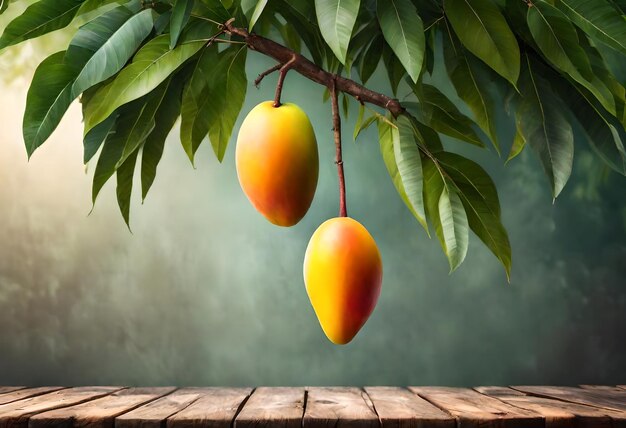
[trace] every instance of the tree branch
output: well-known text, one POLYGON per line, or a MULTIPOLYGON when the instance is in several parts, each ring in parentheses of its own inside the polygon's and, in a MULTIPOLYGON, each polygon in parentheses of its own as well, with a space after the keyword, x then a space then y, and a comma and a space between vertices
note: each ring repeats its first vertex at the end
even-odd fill
POLYGON ((346 195, 344 171, 342 157, 341 134, 341 123, 338 102, 338 95, 336 85, 337 76, 335 75, 331 82, 330 90, 333 121, 333 128, 336 151, 335 162, 337 166, 339 183, 340 199, 340 208, 339 213, 340 217, 346 217, 347 215, 346 195))
POLYGON ((249 48, 271 57, 281 64, 286 64, 292 60, 290 68, 309 79, 330 89, 334 83, 336 90, 349 94, 361 101, 376 105, 390 111, 395 118, 405 111, 398 100, 377 92, 373 91, 350 79, 335 75, 324 70, 305 57, 284 46, 264 37, 255 34, 251 34, 245 29, 233 26, 234 21, 230 20, 221 26, 226 33, 243 38, 249 48))

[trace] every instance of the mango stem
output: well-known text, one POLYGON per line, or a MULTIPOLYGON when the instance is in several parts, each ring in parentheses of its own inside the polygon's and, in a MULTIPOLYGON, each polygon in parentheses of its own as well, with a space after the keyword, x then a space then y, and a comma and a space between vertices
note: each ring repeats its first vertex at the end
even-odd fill
POLYGON ((338 94, 336 84, 337 77, 335 74, 331 81, 329 89, 331 97, 331 101, 333 121, 333 129, 336 152, 335 157, 335 162, 337 166, 339 183, 340 204, 339 217, 347 217, 346 191, 345 186, 345 180, 342 156, 341 129, 341 122, 338 103, 338 94))

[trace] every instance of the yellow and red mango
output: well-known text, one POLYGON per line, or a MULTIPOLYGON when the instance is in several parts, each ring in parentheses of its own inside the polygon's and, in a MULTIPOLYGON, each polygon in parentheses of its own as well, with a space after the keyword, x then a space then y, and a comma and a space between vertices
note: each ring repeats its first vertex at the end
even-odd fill
POLYGON ((239 181, 244 192, 254 207, 272 223, 281 226, 291 226, 299 222, 309 209, 315 193, 319 171, 318 149, 313 128, 306 114, 297 105, 286 103, 274 108, 273 101, 266 101, 253 108, 244 120, 239 131, 236 149, 236 164, 239 181))
POLYGON ((336 344, 345 344, 351 341, 368 319, 376 304, 380 293, 382 280, 382 261, 377 245, 367 229, 354 219, 347 217, 340 217, 327 220, 312 235, 306 251, 303 270, 306 289, 312 305, 323 330, 330 341, 336 344))

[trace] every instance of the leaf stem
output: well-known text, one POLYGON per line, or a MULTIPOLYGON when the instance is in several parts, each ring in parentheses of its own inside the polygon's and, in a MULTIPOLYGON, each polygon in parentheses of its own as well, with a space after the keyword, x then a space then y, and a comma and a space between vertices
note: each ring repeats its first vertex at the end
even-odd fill
POLYGON ((333 127, 335 146, 336 147, 335 162, 337 166, 339 185, 340 202, 339 217, 347 217, 346 191, 345 186, 345 180, 342 156, 341 129, 341 122, 338 103, 338 96, 336 80, 337 80, 337 76, 335 75, 331 82, 329 89, 331 96, 331 104, 333 120, 333 127))

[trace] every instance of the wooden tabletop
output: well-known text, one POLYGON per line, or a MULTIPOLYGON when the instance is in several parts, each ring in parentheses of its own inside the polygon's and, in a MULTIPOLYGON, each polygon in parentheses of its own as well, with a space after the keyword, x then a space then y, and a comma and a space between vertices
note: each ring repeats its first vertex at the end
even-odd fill
POLYGON ((626 427, 626 386, 583 385, 579 387, 530 386, 461 388, 437 387, 316 387, 200 388, 95 386, 91 387, 0 387, 0 428, 190 428, 213 427, 430 427, 518 427, 523 428, 546 427, 626 427))

